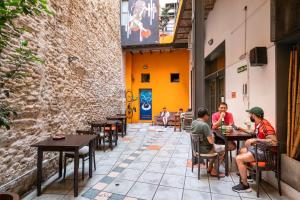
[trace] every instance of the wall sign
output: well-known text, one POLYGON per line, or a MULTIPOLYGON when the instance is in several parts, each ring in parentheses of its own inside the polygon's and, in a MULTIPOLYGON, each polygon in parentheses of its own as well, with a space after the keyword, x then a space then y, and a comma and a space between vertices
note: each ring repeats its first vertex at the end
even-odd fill
POLYGON ((243 65, 243 66, 237 68, 237 73, 239 73, 243 72, 247 70, 247 65, 243 65))

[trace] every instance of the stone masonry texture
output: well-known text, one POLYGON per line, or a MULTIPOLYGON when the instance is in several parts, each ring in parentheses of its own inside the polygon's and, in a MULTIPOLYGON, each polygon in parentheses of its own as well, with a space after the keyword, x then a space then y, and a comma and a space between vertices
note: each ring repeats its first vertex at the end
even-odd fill
MULTIPOLYGON (((18 110, 18 117, 13 121, 11 130, 0 129, 0 187, 17 178, 17 180, 0 189, 23 193, 32 188, 36 180, 36 149, 29 146, 56 133, 72 134, 78 129, 87 129, 89 121, 105 119, 105 117, 122 111, 124 102, 124 73, 121 62, 122 54, 120 40, 120 1, 116 0, 48 0, 50 9, 55 12, 55 16, 41 16, 21 19, 20 23, 25 24, 29 32, 24 36, 30 39, 34 49, 45 62, 44 64, 32 64, 27 66, 26 71, 31 75, 23 79, 6 82, 12 93, 7 102, 18 110), (29 171, 26 176, 21 176, 29 171)), ((56 158, 44 164, 44 178, 56 172, 58 159, 56 158)), ((44 153, 44 160, 53 158, 58 154, 52 153, 44 153)))

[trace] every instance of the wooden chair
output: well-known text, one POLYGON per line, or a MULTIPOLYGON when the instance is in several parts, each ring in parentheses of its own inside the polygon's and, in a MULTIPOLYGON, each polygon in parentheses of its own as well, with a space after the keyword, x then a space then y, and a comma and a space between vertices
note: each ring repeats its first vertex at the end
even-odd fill
POLYGON ((114 141, 115 145, 116 146, 117 146, 118 138, 118 132, 117 128, 119 125, 118 121, 114 120, 112 120, 108 122, 105 125, 104 130, 105 132, 108 136, 109 145, 112 150, 113 148, 113 146, 112 145, 114 141))
POLYGON ((102 149, 105 151, 106 151, 106 149, 105 140, 108 139, 109 135, 107 134, 105 134, 105 130, 106 124, 105 122, 97 124, 92 124, 91 129, 91 131, 95 132, 98 136, 96 143, 97 148, 102 149))
POLYGON ((217 153, 208 153, 206 154, 200 153, 200 142, 204 141, 203 140, 203 135, 197 134, 190 134, 191 139, 192 153, 193 159, 192 157, 192 171, 193 173, 194 163, 195 165, 195 160, 194 158, 197 158, 198 164, 198 181, 200 178, 200 159, 205 160, 207 161, 208 164, 208 160, 213 159, 217 159, 217 163, 218 165, 217 169, 218 179, 220 179, 219 174, 219 154, 217 153))
POLYGON ((255 145, 255 155, 256 161, 249 163, 248 168, 250 174, 255 175, 256 179, 257 195, 258 198, 259 196, 259 187, 261 179, 261 172, 264 171, 272 171, 274 172, 277 179, 278 189, 280 196, 281 194, 281 186, 280 182, 281 178, 280 159, 280 150, 279 145, 275 146, 273 146, 263 142, 257 142, 255 145), (257 158, 257 154, 258 150, 260 150, 264 152, 266 160, 264 161, 259 161, 257 158))
POLYGON ((177 128, 178 128, 181 133, 181 122, 180 115, 179 114, 175 114, 174 125, 174 132, 176 132, 177 128))
POLYGON ((183 120, 184 128, 184 130, 187 130, 185 131, 190 132, 191 128, 191 123, 192 125, 193 118, 188 116, 185 116, 183 120))
MULTIPOLYGON (((89 147, 87 146, 83 146, 79 151, 79 159, 82 159, 82 179, 84 179, 84 162, 89 159, 89 147)), ((67 158, 73 158, 74 160, 74 152, 66 152, 64 155, 64 171, 63 178, 65 179, 66 174, 66 170, 67 158)), ((75 132, 79 135, 92 135, 96 134, 95 132, 91 131, 82 130, 78 130, 75 132)), ((95 153, 95 149, 93 149, 93 156, 94 165, 95 171, 96 169, 95 153)), ((93 145, 93 148, 94 148, 95 145, 93 145)))

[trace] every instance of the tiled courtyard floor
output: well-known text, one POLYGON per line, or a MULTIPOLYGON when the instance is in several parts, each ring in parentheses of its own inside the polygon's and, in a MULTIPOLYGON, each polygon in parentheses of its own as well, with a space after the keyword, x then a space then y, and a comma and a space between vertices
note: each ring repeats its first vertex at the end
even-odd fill
MULTIPOLYGON (((128 126, 128 133, 126 137, 120 139, 118 146, 111 151, 97 151, 96 156, 97 170, 93 172, 93 178, 88 180, 88 162, 85 163, 86 175, 84 181, 79 182, 79 196, 75 198, 73 196, 72 184, 73 164, 70 164, 67 168, 67 176, 65 180, 54 180, 49 180, 50 184, 44 184, 43 194, 37 199, 35 191, 25 197, 26 200, 32 199, 53 200, 63 199, 77 199, 84 200, 89 199, 104 200, 108 199, 113 200, 194 200, 227 200, 256 199, 256 193, 254 190, 250 193, 239 194, 232 191, 231 187, 238 182, 238 177, 233 173, 228 177, 222 178, 220 181, 215 178, 207 176, 205 168, 201 169, 201 179, 197 180, 197 168, 192 174, 190 160, 191 156, 190 139, 188 133, 182 132, 173 132, 173 128, 154 127, 147 124, 133 124, 128 126)), ((264 183, 260 195, 260 199, 286 199, 288 198, 279 196, 277 190, 264 183)), ((81 173, 78 179, 81 180, 81 173)))

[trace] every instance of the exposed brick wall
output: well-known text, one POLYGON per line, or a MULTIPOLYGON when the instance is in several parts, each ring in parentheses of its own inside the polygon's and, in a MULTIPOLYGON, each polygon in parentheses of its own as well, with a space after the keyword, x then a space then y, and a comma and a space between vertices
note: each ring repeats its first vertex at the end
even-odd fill
MULTIPOLYGON (((72 134, 76 129, 88 127, 87 122, 96 119, 102 119, 111 114, 122 111, 124 99, 124 91, 123 70, 121 64, 122 57, 120 39, 120 1, 114 0, 49 0, 50 8, 55 12, 55 16, 47 16, 22 19, 20 23, 27 24, 31 32, 25 36, 31 39, 40 57, 45 60, 45 64, 36 64, 26 67, 31 76, 21 80, 7 83, 13 92, 9 101, 18 111, 19 115, 13 123, 11 131, 0 130, 0 186, 18 177, 36 166, 36 149, 30 147, 30 145, 46 138, 51 134, 60 133, 72 134), (79 58, 69 62, 67 59, 71 56, 79 58)), ((15 183, 8 188, 21 193, 32 185, 35 180, 35 176, 25 176, 20 182, 15 183)), ((52 174, 54 167, 48 167, 46 174, 52 174)), ((53 157, 53 154, 46 154, 45 159, 53 157)), ((56 161, 51 163, 56 166, 56 161)))

